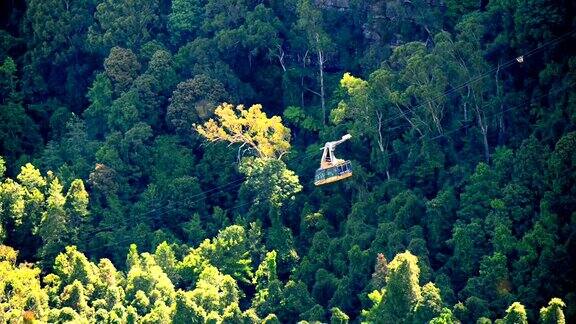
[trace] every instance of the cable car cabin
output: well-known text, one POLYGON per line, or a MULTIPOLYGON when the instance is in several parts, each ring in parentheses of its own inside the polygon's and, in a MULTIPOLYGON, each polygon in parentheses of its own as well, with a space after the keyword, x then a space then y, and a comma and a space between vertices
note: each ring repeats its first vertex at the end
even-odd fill
POLYGON ((317 169, 315 175, 315 180, 314 182, 316 186, 327 184, 342 180, 352 176, 352 172, 351 165, 350 161, 345 161, 341 164, 325 169, 317 169))
POLYGON ((314 184, 318 186, 339 181, 352 176, 352 170, 350 161, 338 159, 334 156, 335 147, 345 141, 351 138, 351 135, 347 134, 340 140, 332 142, 327 142, 323 148, 322 147, 323 153, 320 168, 316 170, 314 184))

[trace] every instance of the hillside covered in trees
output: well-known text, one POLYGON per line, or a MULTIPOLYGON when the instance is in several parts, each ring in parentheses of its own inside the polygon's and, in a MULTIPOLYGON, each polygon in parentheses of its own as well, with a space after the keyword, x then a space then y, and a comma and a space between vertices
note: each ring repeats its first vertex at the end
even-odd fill
POLYGON ((297 323, 576 323, 576 68, 576 2, 568 0, 95 0, 9 0, 0 2, 0 323, 297 323), (352 162, 353 177, 319 188, 313 182, 324 144, 349 133, 353 138, 338 147, 337 156, 352 162))

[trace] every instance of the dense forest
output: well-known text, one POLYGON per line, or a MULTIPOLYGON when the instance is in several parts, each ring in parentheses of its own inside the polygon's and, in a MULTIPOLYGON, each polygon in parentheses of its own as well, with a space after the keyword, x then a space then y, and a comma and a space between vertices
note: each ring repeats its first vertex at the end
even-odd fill
POLYGON ((576 264, 570 255, 576 244, 576 2, 567 0, 32 0, 7 0, 0 2, 0 323, 237 323, 563 323, 576 321, 576 264), (337 156, 352 162, 353 177, 326 186, 313 185, 324 144, 349 133, 353 138, 337 147, 337 156))

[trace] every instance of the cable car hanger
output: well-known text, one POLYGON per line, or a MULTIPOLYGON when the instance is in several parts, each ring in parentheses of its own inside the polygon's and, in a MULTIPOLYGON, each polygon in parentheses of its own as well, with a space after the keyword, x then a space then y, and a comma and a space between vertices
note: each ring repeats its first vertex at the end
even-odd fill
POLYGON ((346 141, 351 138, 351 134, 347 134, 337 141, 327 142, 321 150, 323 151, 322 157, 320 163, 320 168, 316 170, 314 184, 318 186, 335 182, 345 179, 352 176, 352 170, 350 160, 345 160, 337 159, 334 154, 336 146, 346 141))

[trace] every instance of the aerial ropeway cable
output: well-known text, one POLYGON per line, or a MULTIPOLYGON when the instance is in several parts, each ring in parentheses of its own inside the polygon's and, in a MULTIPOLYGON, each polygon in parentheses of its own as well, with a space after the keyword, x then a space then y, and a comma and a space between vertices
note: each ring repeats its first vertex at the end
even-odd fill
MULTIPOLYGON (((525 106, 535 99, 543 98, 543 97, 569 89, 576 85, 576 82, 572 82, 562 87, 540 95, 508 108, 490 115, 492 116, 496 116, 525 106)), ((139 238, 143 238, 149 233, 142 233, 123 239, 117 240, 113 242, 82 250, 85 252, 98 251, 107 248, 130 242, 133 242, 135 237, 139 238)), ((461 126, 443 134, 428 138, 433 141, 439 139, 461 130, 465 127, 461 126)), ((229 210, 237 209, 254 203, 259 199, 255 197, 255 199, 236 205, 228 209, 229 210)), ((416 143, 414 143, 398 151, 387 153, 386 156, 391 156, 401 152, 408 151, 415 147, 416 143)), ((224 184, 213 188, 207 191, 214 191, 213 194, 217 192, 222 192, 228 184, 224 184)), ((113 225, 112 226, 92 232, 90 235, 95 235, 107 230, 117 229, 117 226, 113 225)), ((192 201, 192 203, 205 199, 209 195, 205 195, 196 200, 192 201)), ((161 211, 160 214, 164 214, 175 208, 173 207, 161 211)), ((340 143, 352 137, 344 135, 348 138, 338 141, 340 143)), ((52 255, 54 257, 60 253, 60 251, 52 255)), ((353 174, 350 168, 350 176, 353 174)), ((154 212, 160 209, 149 211, 154 212)), ((242 185, 240 184, 242 183, 234 185, 237 186, 242 185)), ((308 157, 308 154, 303 157, 308 157)), ((238 180, 232 181, 233 182, 239 181, 238 180)))
MULTIPOLYGON (((532 55, 546 47, 552 46, 565 40, 576 33, 576 28, 568 32, 534 48, 520 56, 513 58, 499 67, 501 69, 511 66, 515 62, 522 64, 527 57, 532 55)), ((240 178, 212 188, 201 193, 192 196, 187 199, 186 203, 195 203, 205 199, 209 196, 234 187, 239 187, 242 183, 243 178, 240 178), (202 196, 197 199, 190 201, 189 199, 196 196, 202 196)), ((315 184, 317 186, 335 182, 352 176, 352 171, 350 161, 343 161, 347 168, 343 172, 344 177, 328 179, 326 172, 319 177, 332 181, 318 181, 318 174, 320 170, 327 170, 321 167, 316 171, 315 184)), ((430 99, 433 101, 443 97, 447 97, 468 84, 472 84, 494 72, 495 68, 473 78, 451 90, 445 92, 438 97, 430 99)), ((163 215, 177 208, 170 206, 164 206, 156 208, 144 213, 138 214, 141 215, 156 213, 163 215)), ((133 240, 133 238, 129 238, 125 240, 118 240, 113 243, 85 250, 85 252, 99 250, 105 247, 115 246, 133 240)), ((550 94, 568 89, 575 85, 576 83, 571 83, 566 86, 538 96, 538 99, 550 94)), ((494 114, 494 116, 522 107, 535 98, 517 105, 494 114)), ((95 235, 104 231, 116 229, 116 225, 110 225, 110 226, 99 229, 90 233, 90 235, 95 235)), ((462 126, 440 135, 428 139, 435 140, 460 130, 465 127, 462 126)), ((391 156, 410 149, 415 145, 415 143, 399 151, 387 153, 386 156, 391 156)), ((236 209, 252 203, 257 199, 252 200, 232 207, 229 209, 236 209)), ((339 144, 352 137, 348 133, 337 143, 339 144)), ((296 159, 300 161, 307 159, 312 154, 306 154, 296 159)), ((393 116, 384 122, 394 120, 400 116, 393 116)), ((415 107, 415 109, 421 108, 424 104, 415 107)), ((325 150, 326 146, 320 150, 325 150)))

